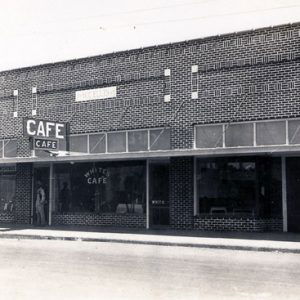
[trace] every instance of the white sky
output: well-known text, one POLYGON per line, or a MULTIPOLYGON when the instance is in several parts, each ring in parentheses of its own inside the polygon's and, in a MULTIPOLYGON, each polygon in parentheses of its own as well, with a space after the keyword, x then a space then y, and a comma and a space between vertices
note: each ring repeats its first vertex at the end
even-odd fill
POLYGON ((179 41, 232 32, 300 21, 300 0, 0 0, 0 71, 34 65, 119 51, 172 42, 179 41))

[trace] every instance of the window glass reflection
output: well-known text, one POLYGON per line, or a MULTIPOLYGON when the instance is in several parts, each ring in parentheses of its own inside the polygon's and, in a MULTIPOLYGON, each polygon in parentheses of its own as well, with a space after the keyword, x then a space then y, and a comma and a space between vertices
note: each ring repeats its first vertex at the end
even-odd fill
POLYGON ((206 125, 202 126, 196 126, 196 148, 213 148, 222 147, 223 143, 223 132, 222 125, 206 125))
POLYGON ((109 133, 107 134, 108 152, 126 152, 126 133, 124 132, 115 132, 113 133, 109 133))
POLYGON ((197 160, 197 202, 199 213, 216 214, 226 214, 241 215, 241 214, 265 216, 281 215, 281 170, 280 159, 264 157, 252 157, 248 158, 220 158, 212 160, 197 160))
POLYGON ((286 132, 285 121, 274 121, 270 122, 258 122, 256 125, 256 141, 257 145, 278 145, 285 144, 286 142, 286 132))
POLYGON ((3 141, 4 145, 4 157, 16 157, 17 155, 17 140, 5 140, 3 141))
POLYGON ((128 134, 128 150, 131 151, 147 151, 148 149, 148 133, 145 129, 144 131, 129 131, 128 134))
POLYGON ((228 147, 249 146, 253 146, 254 135, 253 132, 253 124, 251 123, 245 123, 241 124, 231 124, 226 127, 225 136, 225 146, 228 147))
POLYGON ((150 130, 150 150, 169 150, 170 148, 170 129, 168 128, 164 128, 162 129, 158 129, 150 130))
POLYGON ((79 136, 74 135, 69 137, 70 145, 70 151, 73 152, 86 153, 87 151, 87 135, 77 135, 79 136))
POLYGON ((145 214, 145 202, 146 198, 145 193, 146 189, 145 176, 146 173, 145 162, 136 161, 134 162, 111 162, 107 163, 103 162, 91 163, 61 164, 55 165, 55 206, 54 211, 61 213, 76 212, 118 213, 122 214, 127 213, 145 214))
POLYGON ((0 168, 0 212, 5 213, 10 213, 14 211, 15 201, 16 178, 15 172, 15 168, 13 165, 12 167, 9 166, 0 168))
POLYGON ((105 153, 106 151, 106 139, 105 134, 92 134, 94 135, 89 135, 89 149, 90 153, 105 153))

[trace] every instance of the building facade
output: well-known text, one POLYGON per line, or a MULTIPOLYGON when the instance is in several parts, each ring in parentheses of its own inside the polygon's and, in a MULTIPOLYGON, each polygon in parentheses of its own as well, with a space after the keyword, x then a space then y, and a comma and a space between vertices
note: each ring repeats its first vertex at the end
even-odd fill
POLYGON ((300 24, 297 23, 195 40, 13 70, 0 72, 0 115, 1 119, 0 144, 0 223, 35 224, 37 181, 42 182, 46 195, 45 215, 49 225, 95 225, 140 228, 156 228, 165 227, 177 229, 254 231, 300 231, 300 104, 299 93, 300 24), (47 135, 59 123, 64 123, 67 129, 64 137, 47 135))

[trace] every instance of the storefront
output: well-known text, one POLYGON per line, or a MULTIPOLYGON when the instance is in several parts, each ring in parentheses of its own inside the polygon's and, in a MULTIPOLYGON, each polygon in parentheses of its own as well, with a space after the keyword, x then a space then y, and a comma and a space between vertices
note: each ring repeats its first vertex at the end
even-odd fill
MULTIPOLYGON (((14 163, 2 165, 0 169, 1 220, 5 222, 13 222, 15 218, 15 206, 20 207, 16 200, 17 188, 25 179, 24 174, 16 171, 26 164, 30 175, 26 180, 26 189, 30 188, 30 223, 36 224, 36 205, 38 182, 40 182, 45 192, 46 203, 44 207, 47 225, 91 225, 145 228, 180 228, 184 223, 184 228, 200 230, 291 231, 299 231, 299 211, 298 190, 300 158, 296 155, 298 144, 292 144, 298 137, 298 119, 290 119, 285 121, 259 122, 231 124, 224 129, 225 124, 215 125, 195 125, 195 133, 194 150, 170 150, 170 128, 137 130, 109 133, 98 133, 66 136, 56 143, 61 147, 55 150, 31 148, 31 157, 21 159, 9 157, 14 163), (233 135, 238 128, 241 135, 233 135), (66 148, 69 143, 70 149, 66 148)), ((27 145, 32 147, 35 137, 31 136, 31 143, 27 145)), ((48 139, 37 137, 40 142, 48 139)))
POLYGON ((152 227, 169 225, 169 159, 136 160, 136 159, 129 160, 81 162, 67 162, 43 164, 37 163, 33 164, 33 182, 32 213, 32 222, 36 223, 35 205, 37 182, 41 181, 46 194, 47 201, 45 208, 48 225, 67 224, 72 223, 86 225, 93 225, 97 224, 111 226, 122 225, 132 227, 152 227))
POLYGON ((44 65, 0 72, 0 222, 24 224, 36 224, 36 200, 45 197, 43 211, 48 225, 86 225, 139 228, 166 228, 187 230, 256 231, 300 231, 299 171, 300 163, 299 50, 300 27, 298 23, 139 49, 125 51, 44 65), (41 184, 43 192, 36 193, 41 184))

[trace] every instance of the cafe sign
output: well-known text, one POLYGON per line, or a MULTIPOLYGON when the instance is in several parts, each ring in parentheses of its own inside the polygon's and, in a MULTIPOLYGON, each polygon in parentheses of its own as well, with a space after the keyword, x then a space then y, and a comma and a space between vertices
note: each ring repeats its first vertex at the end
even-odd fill
POLYGON ((24 118, 23 129, 23 135, 29 137, 37 138, 38 142, 38 138, 45 139, 66 139, 66 135, 67 131, 66 127, 67 123, 48 121, 49 120, 36 119, 24 118))
POLYGON ((84 175, 88 184, 91 185, 95 185, 106 184, 108 179, 110 175, 108 170, 107 168, 97 167, 93 167, 87 171, 84 175))
POLYGON ((52 139, 44 139, 34 138, 33 141, 33 149, 48 150, 57 150, 58 148, 58 140, 52 139))

